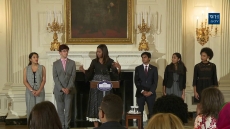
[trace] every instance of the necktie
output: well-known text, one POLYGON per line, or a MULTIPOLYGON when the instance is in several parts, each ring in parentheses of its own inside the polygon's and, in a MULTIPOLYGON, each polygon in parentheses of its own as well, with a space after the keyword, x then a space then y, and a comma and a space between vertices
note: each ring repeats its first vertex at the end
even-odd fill
POLYGON ((144 69, 146 76, 148 73, 148 69, 147 71, 148 67, 149 66, 145 66, 145 71, 144 69))
POLYGON ((66 60, 62 60, 63 68, 65 72, 66 63, 66 60))

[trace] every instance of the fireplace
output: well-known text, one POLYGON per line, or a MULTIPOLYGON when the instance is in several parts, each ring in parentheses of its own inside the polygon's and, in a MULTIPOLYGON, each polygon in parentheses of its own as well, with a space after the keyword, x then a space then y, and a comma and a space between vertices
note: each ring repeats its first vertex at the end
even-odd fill
MULTIPOLYGON (((85 82, 84 74, 78 71, 79 66, 83 65, 85 69, 89 69, 88 68, 91 62, 95 57, 95 52, 89 51, 70 51, 67 57, 75 61, 77 72, 76 81, 76 85, 77 93, 74 98, 73 103, 73 114, 71 123, 73 127, 88 126, 92 126, 93 123, 89 123, 85 121, 86 112, 87 106, 87 102, 89 93, 89 82, 85 82)), ((111 59, 120 63, 122 72, 121 75, 121 88, 116 90, 114 93, 120 96, 124 101, 124 113, 130 110, 129 106, 134 105, 136 105, 136 100, 135 95, 136 89, 133 78, 134 76, 135 71, 135 67, 141 64, 142 64, 141 55, 144 52, 140 51, 110 51, 109 54, 111 59)), ((156 52, 150 52, 152 55, 151 62, 149 62, 158 67, 159 79, 160 79, 165 68, 165 61, 161 58, 164 54, 156 52)), ((47 75, 48 77, 52 77, 52 68, 53 62, 61 58, 57 51, 53 51, 51 52, 47 52, 47 65, 46 67, 47 71, 47 75)), ((147 121, 147 111, 143 111, 143 121, 147 121)), ((54 85, 54 81, 48 81, 46 85, 54 85)), ((162 95, 161 90, 157 91, 156 90, 157 96, 161 96, 162 95)), ((50 98, 55 104, 55 100, 52 96, 52 98, 50 98)), ((159 80, 158 87, 162 85, 159 83, 163 80, 159 80)), ((53 80, 48 78, 47 80, 53 80)), ((123 120, 125 119, 123 115, 123 120)), ((54 88, 50 88, 51 90, 54 88)), ((160 89, 162 88, 157 88, 160 89)))

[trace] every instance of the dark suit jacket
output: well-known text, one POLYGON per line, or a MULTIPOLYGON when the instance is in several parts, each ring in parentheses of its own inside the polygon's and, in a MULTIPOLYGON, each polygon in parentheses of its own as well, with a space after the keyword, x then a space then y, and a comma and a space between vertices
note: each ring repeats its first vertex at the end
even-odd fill
MULTIPOLYGON (((163 86, 166 86, 167 88, 171 88, 173 84, 174 80, 175 81, 173 77, 173 72, 174 71, 170 70, 170 65, 167 65, 166 69, 165 70, 164 75, 163 86)), ((186 88, 186 73, 182 74, 179 74, 179 79, 177 81, 179 82, 179 86, 180 90, 182 90, 186 88)))
POLYGON ((143 90, 147 91, 151 91, 153 94, 154 95, 156 96, 156 92, 155 91, 157 87, 158 79, 158 72, 157 67, 154 66, 149 64, 148 70, 148 74, 147 77, 144 71, 144 67, 143 64, 138 66, 135 69, 135 75, 134 79, 137 90, 136 93, 136 97, 140 97, 144 95, 140 92, 143 90))
POLYGON ((93 129, 126 129, 126 128, 122 126, 119 122, 114 121, 111 121, 109 122, 104 123, 99 127, 93 129))

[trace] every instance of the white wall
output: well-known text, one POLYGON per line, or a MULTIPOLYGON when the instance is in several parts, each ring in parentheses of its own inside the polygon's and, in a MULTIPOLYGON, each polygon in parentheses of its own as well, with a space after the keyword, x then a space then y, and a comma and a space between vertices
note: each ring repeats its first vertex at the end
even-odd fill
MULTIPOLYGON (((48 33, 46 30, 46 26, 47 12, 54 9, 60 11, 64 12, 64 0, 54 0, 49 1, 41 0, 31 0, 31 7, 32 25, 32 50, 40 53, 43 54, 47 51, 49 51, 50 46, 50 42, 53 41, 53 33, 48 33), (51 3, 50 5, 51 1, 53 1, 52 5, 51 3)), ((133 7, 134 11, 133 15, 140 12, 144 9, 148 9, 150 7, 152 12, 158 11, 162 16, 162 20, 163 24, 162 29, 163 31, 161 35, 157 36, 156 37, 156 45, 159 51, 161 52, 165 52, 165 48, 164 50, 166 39, 164 38, 166 35, 166 27, 164 23, 166 23, 165 18, 166 20, 166 0, 133 0, 133 1, 138 4, 133 7)), ((127 51, 137 50, 138 44, 140 42, 140 38, 141 34, 138 34, 137 39, 133 40, 136 42, 132 45, 108 45, 109 50, 112 51, 120 50, 121 51, 127 51)), ((84 50, 89 51, 95 51, 97 46, 98 45, 69 45, 71 51, 81 51, 84 47, 84 50)), ((63 43, 61 39, 62 34, 59 34, 59 41, 63 43)))
POLYGON ((6 15, 5 4, 5 0, 0 0, 0 48, 1 56, 0 71, 1 71, 0 78, 0 92, 4 86, 4 85, 7 81, 7 71, 6 66, 7 68, 6 50, 6 17, 5 13, 6 15))

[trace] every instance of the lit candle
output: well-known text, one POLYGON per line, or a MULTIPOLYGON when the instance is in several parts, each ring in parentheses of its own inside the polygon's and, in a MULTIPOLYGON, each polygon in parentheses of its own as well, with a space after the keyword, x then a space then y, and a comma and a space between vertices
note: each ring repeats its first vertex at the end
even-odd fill
POLYGON ((139 13, 140 17, 140 23, 139 23, 141 26, 141 12, 139 13))
POLYGON ((157 14, 156 19, 156 27, 158 30, 158 11, 157 13, 156 16, 157 14))
POLYGON ((200 17, 197 17, 196 28, 198 28, 198 18, 200 17))
POLYGON ((161 29, 162 20, 162 16, 161 14, 160 23, 160 31, 161 29))
POLYGON ((202 11, 202 23, 204 19, 204 11, 202 11))
POLYGON ((63 19, 62 16, 63 18, 62 11, 60 11, 61 15, 60 13, 61 17, 60 16, 61 20, 60 18, 61 23, 60 21, 61 25, 63 23, 63 19))
POLYGON ((150 13, 150 5, 149 7, 149 15, 150 13))
POLYGON ((143 19, 145 19, 145 10, 143 13, 143 19))
POLYGON ((49 10, 47 13, 47 25, 48 27, 49 19, 49 10))
POLYGON ((51 18, 52 14, 50 9, 49 14, 49 23, 53 22, 52 21, 52 16, 51 18))
POLYGON ((61 14, 58 15, 58 21, 60 25, 61 23, 61 14))
POLYGON ((148 11, 147 14, 147 26, 149 22, 148 21, 148 11))
POLYGON ((142 14, 141 23, 142 25, 143 17, 143 11, 142 14))
POLYGON ((134 25, 136 29, 138 22, 137 24, 137 19, 138 13, 136 11, 135 20, 135 22, 134 25))
POLYGON ((55 12, 54 10, 53 12, 54 16, 54 21, 56 17, 55 12))
POLYGON ((57 22, 59 22, 58 17, 59 19, 59 15, 57 10, 56 12, 56 16, 57 22))
POLYGON ((55 12, 55 5, 53 8, 54 19, 54 21, 56 17, 55 12))

